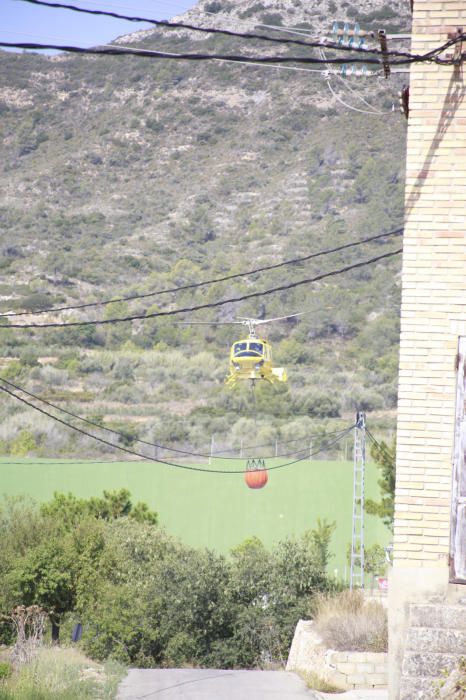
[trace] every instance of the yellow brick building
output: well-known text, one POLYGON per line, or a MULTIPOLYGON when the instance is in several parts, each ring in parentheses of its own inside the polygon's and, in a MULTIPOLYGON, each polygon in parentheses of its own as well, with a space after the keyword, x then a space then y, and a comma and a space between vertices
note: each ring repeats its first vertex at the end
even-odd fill
MULTIPOLYGON (((458 369, 466 348, 461 347, 461 361, 457 357, 461 335, 466 337, 466 84, 461 68, 431 63, 416 63, 411 68, 408 130, 404 249, 403 255, 400 364, 397 441, 397 464, 393 564, 390 580, 389 604, 390 628, 390 698, 408 697, 400 684, 407 647, 410 603, 430 601, 434 595, 439 600, 452 601, 457 596, 466 596, 466 586, 452 584, 449 564, 452 521, 457 503, 452 497, 455 432, 459 440, 460 405, 457 412, 458 369)), ((466 26, 466 0, 414 0, 412 53, 423 54, 447 41, 448 34, 466 26)))

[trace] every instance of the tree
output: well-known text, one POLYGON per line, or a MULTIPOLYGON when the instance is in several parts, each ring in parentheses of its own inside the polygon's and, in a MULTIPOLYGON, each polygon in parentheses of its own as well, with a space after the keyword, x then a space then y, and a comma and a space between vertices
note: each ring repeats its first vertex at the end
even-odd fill
POLYGON ((56 536, 41 542, 39 546, 32 549, 22 558, 18 560, 8 577, 22 604, 39 606, 47 611, 52 625, 52 640, 58 643, 61 618, 65 613, 73 609, 76 601, 76 562, 69 537, 63 538, 59 532, 56 536))
POLYGON ((150 511, 146 503, 140 502, 133 506, 129 490, 123 488, 118 491, 103 491, 103 497, 92 497, 88 499, 79 499, 70 493, 66 494, 55 492, 52 500, 42 505, 40 509, 43 515, 56 518, 68 529, 74 527, 82 519, 87 516, 92 516, 98 519, 111 520, 127 516, 139 522, 147 522, 153 525, 157 524, 158 516, 155 511, 150 511))
POLYGON ((332 555, 330 553, 330 546, 331 538, 336 528, 336 522, 334 521, 330 523, 325 519, 321 520, 319 517, 317 520, 317 527, 314 529, 306 531, 304 535, 304 540, 308 542, 315 558, 316 563, 320 566, 321 571, 325 574, 330 559, 332 555))
MULTIPOLYGON (((384 576, 386 571, 387 561, 385 550, 382 546, 376 543, 369 547, 364 546, 364 574, 369 575, 371 583, 371 591, 374 585, 374 578, 380 576, 384 576)), ((348 543, 347 547, 346 556, 348 567, 351 568, 351 558, 352 552, 351 543, 348 543)), ((359 561, 354 561, 353 565, 358 569, 362 568, 359 561)))
POLYGON ((233 631, 234 614, 228 596, 229 567, 224 557, 208 550, 194 550, 181 545, 178 549, 162 559, 155 570, 153 597, 158 601, 157 622, 163 641, 163 664, 170 665, 193 663, 200 665, 208 665, 208 659, 213 650, 216 640, 231 638, 233 631))
POLYGON ((371 499, 367 499, 365 505, 367 513, 375 515, 381 518, 388 527, 393 528, 395 489, 396 467, 396 442, 394 438, 391 446, 388 446, 383 440, 379 443, 374 443, 371 448, 371 455, 374 460, 381 471, 382 475, 378 482, 381 492, 381 499, 378 503, 371 499))
POLYGON ((129 491, 122 489, 111 492, 104 491, 103 498, 79 499, 72 495, 55 493, 53 499, 38 508, 32 504, 8 502, 0 512, 0 534, 2 538, 2 553, 0 557, 0 572, 3 582, 0 605, 6 612, 15 605, 39 605, 47 611, 52 625, 52 640, 59 642, 60 626, 65 615, 76 610, 83 611, 88 607, 97 589, 106 581, 113 582, 112 575, 115 570, 124 571, 126 564, 121 562, 116 553, 118 548, 114 542, 111 546, 106 537, 106 526, 118 520, 126 520, 153 530, 157 520, 157 514, 149 509, 145 503, 139 503, 133 508, 129 491), (23 539, 25 526, 21 524, 21 519, 32 527, 23 539))
POLYGON ((375 544, 364 550, 364 565, 365 571, 373 576, 383 576, 385 572, 387 564, 387 561, 384 548, 380 544, 375 544))
POLYGON ((167 557, 179 550, 179 544, 162 529, 147 522, 138 522, 128 517, 106 521, 100 520, 105 543, 105 549, 100 560, 98 572, 88 566, 88 574, 80 579, 81 587, 78 593, 75 613, 83 624, 83 644, 86 652, 94 658, 103 659, 111 656, 124 663, 144 667, 162 664, 165 639, 160 628, 160 594, 158 588, 158 573, 167 557))

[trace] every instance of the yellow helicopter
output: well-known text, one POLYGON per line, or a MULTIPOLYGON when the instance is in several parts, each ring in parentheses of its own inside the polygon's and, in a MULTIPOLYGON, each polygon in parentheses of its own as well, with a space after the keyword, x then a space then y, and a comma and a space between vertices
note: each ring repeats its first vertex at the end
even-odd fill
POLYGON ((256 335, 256 326, 277 321, 282 321, 301 316, 309 312, 300 312, 280 317, 268 319, 260 319, 239 317, 236 321, 196 321, 178 322, 174 325, 207 325, 211 326, 224 325, 242 325, 248 327, 249 335, 234 342, 230 349, 228 374, 225 378, 225 384, 229 387, 235 387, 239 381, 250 380, 253 390, 256 380, 264 380, 272 384, 287 381, 287 372, 285 368, 273 366, 271 343, 264 338, 256 335))
POLYGON ((265 323, 282 319, 268 319, 262 320, 245 318, 237 322, 248 327, 249 331, 249 336, 238 340, 231 346, 229 364, 229 372, 225 380, 225 384, 230 387, 234 387, 240 380, 265 380, 272 384, 287 381, 287 373, 285 368, 274 367, 272 360, 272 349, 270 344, 266 339, 257 337, 256 326, 265 323))

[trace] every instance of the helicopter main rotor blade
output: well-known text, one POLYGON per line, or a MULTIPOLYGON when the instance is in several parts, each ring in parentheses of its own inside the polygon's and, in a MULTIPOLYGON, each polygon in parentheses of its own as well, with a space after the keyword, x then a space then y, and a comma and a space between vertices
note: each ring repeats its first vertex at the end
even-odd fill
POLYGON ((258 325, 285 320, 315 313, 324 310, 328 310, 336 308, 335 306, 325 306, 318 309, 311 309, 307 311, 298 312, 278 317, 266 319, 258 319, 247 317, 236 317, 240 320, 232 321, 191 321, 179 322, 169 321, 170 325, 208 325, 212 326, 217 325, 258 325))
POLYGON ((218 321, 187 321, 183 322, 170 322, 170 325, 185 325, 189 326, 194 325, 207 325, 211 326, 216 325, 243 325, 241 321, 224 321, 226 322, 218 321))
POLYGON ((303 315, 310 312, 297 312, 299 313, 290 314, 285 316, 272 318, 268 319, 257 319, 242 317, 238 317, 242 319, 242 323, 246 325, 246 324, 251 323, 255 325, 259 325, 272 322, 284 320, 295 317, 303 315))

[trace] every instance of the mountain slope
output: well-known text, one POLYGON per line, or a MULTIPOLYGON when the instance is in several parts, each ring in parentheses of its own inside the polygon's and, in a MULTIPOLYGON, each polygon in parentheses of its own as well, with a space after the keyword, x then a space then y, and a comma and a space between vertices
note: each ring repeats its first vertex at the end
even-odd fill
MULTIPOLYGON (((404 118, 391 110, 401 78, 330 78, 330 88, 321 73, 217 62, 193 63, 126 57, 42 56, 1 53, 0 111, 2 120, 0 301, 2 310, 31 310, 153 291, 273 263, 402 226, 405 128, 404 118), (362 111, 349 110, 337 98, 362 111)), ((312 420, 363 404, 372 409, 392 409, 396 399, 398 257, 313 285, 183 318, 187 320, 231 320, 238 315, 271 316, 310 310, 299 322, 275 325, 270 332, 279 359, 294 366, 283 418, 292 419, 298 412, 312 420), (312 412, 319 400, 325 408, 312 412)), ((114 408, 89 406, 109 416, 128 415, 127 404, 152 403, 147 391, 152 364, 139 355, 141 372, 133 356, 137 349, 181 352, 177 378, 161 377, 155 384, 157 398, 143 426, 150 433, 153 414, 191 415, 199 404, 217 405, 219 412, 230 410, 237 421, 245 399, 226 398, 222 383, 227 345, 234 340, 234 327, 181 327, 151 321, 96 329, 37 332, 35 338, 20 331, 8 335, 5 354, 25 356, 34 341, 35 353, 59 358, 74 348, 76 364, 53 371, 69 373, 60 379, 75 392, 92 392, 97 376, 114 408), (91 354, 99 356, 111 350, 112 362, 97 360, 98 370, 85 369, 91 354), (122 380, 111 375, 125 354, 131 370, 122 380), (189 364, 195 352, 205 352, 200 378, 189 364), (118 382, 126 383, 127 397, 123 402, 118 382)), ((350 3, 321 2, 304 9, 299 1, 201 2, 182 19, 208 26, 221 26, 243 31, 261 25, 306 26, 318 35, 330 31, 332 18, 365 22, 364 29, 407 30, 407 3, 366 2, 363 13, 350 3)), ((265 274, 189 292, 106 308, 107 318, 169 305, 179 307, 235 296, 308 277, 400 247, 390 240, 265 274)), ((268 54, 297 53, 303 50, 190 32, 154 29, 119 38, 117 43, 169 51, 268 54)), ((202 441, 215 425, 194 414, 183 438, 191 444, 202 441)), ((43 391, 48 383, 38 367, 30 371, 23 360, 20 377, 43 391)), ((98 318, 103 310, 89 310, 43 315, 40 319, 98 318)), ((218 428, 227 437, 232 417, 218 428)))

